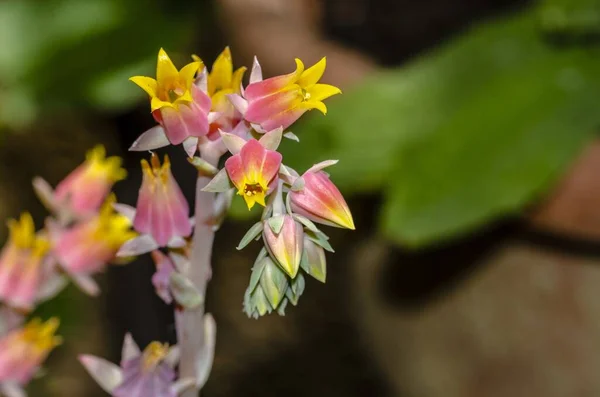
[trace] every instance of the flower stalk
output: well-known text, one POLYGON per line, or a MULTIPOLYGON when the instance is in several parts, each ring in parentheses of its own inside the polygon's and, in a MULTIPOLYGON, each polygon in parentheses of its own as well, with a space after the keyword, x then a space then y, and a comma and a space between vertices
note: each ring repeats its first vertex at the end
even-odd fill
MULTIPOLYGON (((184 273, 193 284, 202 298, 206 296, 207 285, 212 275, 211 259, 215 232, 212 223, 215 194, 203 191, 204 187, 212 180, 199 171, 196 182, 195 209, 195 229, 192 244, 189 268, 184 273)), ((204 298, 201 304, 192 309, 176 310, 178 341, 181 348, 180 371, 180 378, 197 378, 195 386, 184 392, 181 397, 196 397, 201 387, 198 381, 202 368, 202 359, 214 353, 207 351, 215 347, 206 345, 205 314, 204 298)), ((218 159, 208 153, 201 153, 202 158, 211 165, 217 167, 218 159)))

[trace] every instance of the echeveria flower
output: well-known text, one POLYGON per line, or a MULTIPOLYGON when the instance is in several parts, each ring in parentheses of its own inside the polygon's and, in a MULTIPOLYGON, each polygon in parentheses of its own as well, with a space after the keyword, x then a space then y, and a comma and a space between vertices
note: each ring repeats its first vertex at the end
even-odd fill
POLYGON ((161 48, 158 55, 156 79, 142 76, 133 76, 130 80, 142 88, 151 97, 151 110, 155 120, 163 127, 150 129, 139 140, 153 140, 149 147, 147 142, 141 147, 135 150, 144 150, 164 146, 169 142, 175 145, 183 143, 189 153, 197 144, 198 138, 206 135, 209 131, 209 120, 208 116, 211 106, 211 101, 209 96, 194 84, 195 75, 202 66, 202 62, 196 61, 184 66, 179 72, 165 51, 161 48), (166 136, 168 142, 163 141, 166 136))
POLYGON ((56 318, 52 318, 43 324, 38 318, 31 321, 21 328, 16 329, 11 331, 5 336, 0 339, 0 385, 23 386, 29 382, 53 348, 57 346, 61 343, 61 338, 55 335, 60 321, 56 318))
POLYGON ((50 268, 44 259, 50 247, 48 240, 35 232, 33 220, 29 213, 23 213, 19 220, 10 220, 8 224, 10 236, 0 255, 0 300, 12 307, 27 311, 31 310, 38 299, 43 284, 48 278, 50 268))
POLYGON ((354 222, 348 206, 340 192, 322 169, 336 163, 338 161, 329 160, 317 164, 310 168, 302 176, 304 186, 300 189, 290 191, 290 202, 292 211, 309 219, 315 222, 330 226, 345 228, 355 230, 354 222))
MULTIPOLYGON (((232 96, 232 102, 243 111, 244 117, 248 122, 258 125, 263 131, 269 131, 279 127, 284 129, 288 127, 304 114, 307 110, 317 109, 323 113, 327 114, 327 107, 322 101, 329 97, 341 93, 340 89, 331 85, 318 83, 326 68, 326 59, 324 58, 306 70, 301 60, 296 59, 296 68, 295 72, 285 75, 270 78, 265 80, 252 82, 246 88, 243 96, 245 103, 241 101, 239 97, 232 96)), ((257 74, 254 69, 252 75, 257 79, 257 74)), ((256 61, 255 68, 260 68, 256 61)))
POLYGON ((54 212, 67 211, 78 216, 87 216, 95 213, 107 197, 114 183, 126 178, 126 171, 121 167, 122 159, 116 156, 106 157, 105 149, 101 144, 86 153, 86 161, 74 170, 56 186, 55 191, 41 178, 34 179, 34 186, 41 200, 54 212))
MULTIPOLYGON (((234 71, 231 53, 229 47, 226 47, 222 53, 217 58, 213 64, 210 73, 206 77, 207 93, 212 101, 212 106, 211 110, 218 113, 218 117, 211 125, 211 133, 216 140, 219 136, 218 129, 229 132, 237 125, 242 118, 242 116, 233 106, 226 95, 235 94, 239 94, 241 90, 242 79, 247 68, 241 67, 234 71)), ((196 56, 192 56, 195 61, 202 61, 196 56)))
POLYGON ((63 227, 50 223, 48 225, 49 234, 52 242, 52 254, 61 266, 79 285, 83 289, 90 294, 94 294, 98 292, 97 286, 90 277, 92 274, 102 271, 106 265, 114 259, 117 252, 122 245, 136 236, 134 232, 130 230, 131 223, 128 218, 114 211, 113 206, 115 200, 114 196, 110 196, 97 215, 74 225, 70 227, 63 227))
POLYGON ((137 207, 133 221, 134 229, 140 233, 150 235, 159 246, 165 246, 174 238, 188 237, 192 231, 192 225, 189 219, 189 205, 171 172, 169 157, 165 155, 162 166, 157 155, 153 154, 149 163, 145 159, 141 161, 143 172, 143 179, 138 198, 137 207))
POLYGON ((265 207, 265 198, 268 193, 269 186, 276 181, 277 176, 281 163, 282 155, 276 151, 266 149, 261 143, 254 139, 250 139, 241 149, 240 152, 227 159, 225 163, 225 167, 230 179, 238 190, 238 194, 242 196, 250 210, 256 202, 265 207))
POLYGON ((289 214, 277 215, 264 221, 263 234, 265 245, 271 256, 282 269, 292 278, 296 277, 299 268, 303 250, 303 239, 304 235, 302 225, 298 222, 289 214))
POLYGON ((102 388, 114 397, 176 397, 182 389, 186 386, 185 382, 175 381, 176 375, 174 368, 179 360, 179 353, 178 349, 159 342, 151 342, 142 353, 129 334, 125 339, 120 367, 98 357, 87 355, 80 356, 79 360, 102 388))

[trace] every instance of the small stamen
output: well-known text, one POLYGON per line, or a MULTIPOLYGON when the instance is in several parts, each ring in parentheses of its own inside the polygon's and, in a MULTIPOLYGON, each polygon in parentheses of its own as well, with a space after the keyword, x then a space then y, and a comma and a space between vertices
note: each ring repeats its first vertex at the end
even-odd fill
POLYGON ((311 96, 311 94, 304 89, 301 89, 301 93, 304 101, 310 100, 311 96))
POLYGON ((261 185, 258 183, 254 183, 256 184, 246 184, 244 188, 244 194, 249 197, 254 196, 254 195, 263 193, 263 189, 261 185))

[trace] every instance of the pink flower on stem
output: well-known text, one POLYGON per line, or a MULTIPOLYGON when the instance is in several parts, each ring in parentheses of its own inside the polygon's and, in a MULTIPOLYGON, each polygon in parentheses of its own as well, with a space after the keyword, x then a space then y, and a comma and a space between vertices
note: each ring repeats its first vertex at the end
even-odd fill
POLYGON ((34 187, 39 197, 49 209, 56 212, 67 211, 74 215, 81 217, 92 215, 97 211, 109 194, 114 183, 124 179, 126 175, 125 169, 121 168, 122 159, 116 156, 106 157, 105 147, 98 145, 87 153, 85 162, 72 171, 68 176, 59 183, 54 191, 47 182, 40 178, 34 179, 34 187))
POLYGON ((304 181, 304 185, 302 189, 295 191, 290 191, 290 202, 292 211, 313 221, 319 223, 326 225, 354 230, 355 228, 353 219, 349 208, 343 197, 337 188, 331 181, 326 173, 321 169, 327 166, 334 164, 334 162, 326 161, 313 166, 301 176, 304 181))
POLYGON ((143 179, 138 198, 137 207, 133 221, 134 229, 140 233, 150 235, 159 246, 165 246, 174 238, 188 237, 192 231, 192 225, 189 219, 189 205, 171 172, 169 157, 165 155, 162 166, 157 155, 152 153, 151 162, 142 159, 143 179))
POLYGON ((150 96, 152 114, 159 125, 145 132, 133 145, 131 150, 145 151, 165 146, 169 144, 177 145, 183 143, 187 153, 191 156, 195 153, 199 138, 208 134, 210 121, 209 114, 211 107, 211 100, 207 93, 194 84, 195 76, 202 66, 202 62, 196 61, 184 66, 179 72, 165 51, 161 48, 158 55, 156 79, 143 76, 136 76, 129 79, 139 86, 150 96))
POLYGON ((324 58, 306 70, 301 60, 296 59, 296 70, 292 73, 263 80, 260 66, 256 60, 251 75, 250 83, 245 90, 243 97, 234 94, 229 97, 234 105, 244 116, 245 120, 257 126, 264 131, 269 131, 280 127, 285 129, 295 122, 307 111, 317 109, 323 113, 327 114, 327 107, 322 101, 332 96, 341 93, 340 89, 331 85, 318 83, 326 68, 326 59, 324 58))
POLYGON ((50 245, 46 238, 36 234, 32 217, 29 213, 23 213, 19 220, 10 220, 8 224, 10 235, 9 239, 0 254, 0 300, 13 307, 23 311, 30 311, 36 302, 40 301, 43 285, 50 279, 52 268, 46 258, 50 245))
POLYGON ((276 151, 267 149, 258 140, 252 139, 245 143, 239 152, 228 159, 225 163, 225 168, 231 180, 237 189, 239 194, 244 198, 249 209, 253 207, 255 203, 265 206, 265 198, 269 192, 270 185, 276 182, 277 176, 281 163, 282 155, 276 151))
MULTIPOLYGON (((231 132, 234 128, 242 119, 242 115, 234 107, 228 99, 227 96, 231 94, 239 94, 242 87, 242 79, 247 67, 240 67, 234 71, 231 51, 227 46, 217 58, 213 64, 210 73, 201 75, 197 81, 198 86, 206 85, 206 91, 212 102, 212 106, 211 110, 217 114, 216 119, 211 123, 208 138, 212 140, 220 139, 219 130, 231 132)), ((201 61, 199 57, 193 55, 192 58, 196 61, 201 61)))
POLYGON ((289 214, 277 215, 264 221, 263 238, 267 249, 271 256, 276 262, 291 278, 295 278, 299 268, 303 250, 303 241, 304 235, 302 225, 298 222, 289 214))
POLYGON ((66 228, 56 225, 51 222, 47 224, 52 245, 52 254, 60 265, 85 292, 92 294, 98 294, 98 287, 90 276, 103 270, 108 263, 115 259, 116 253, 125 242, 132 239, 136 234, 130 230, 131 224, 130 220, 114 211, 113 206, 115 200, 114 196, 110 196, 101 209, 98 215, 66 228))
POLYGON ((101 358, 89 355, 83 355, 78 358, 88 372, 104 390, 114 397, 176 397, 180 391, 191 385, 194 381, 175 381, 176 373, 174 369, 179 359, 179 349, 159 342, 151 342, 142 353, 129 334, 126 334, 120 367, 101 358))
POLYGON ((43 324, 39 319, 34 319, 21 328, 16 329, 11 331, 5 336, 0 339, 0 392, 5 387, 13 390, 27 384, 35 374, 52 349, 62 343, 62 338, 55 336, 55 332, 59 325, 59 320, 56 318, 52 318, 43 324))
POLYGON ((119 257, 135 256, 150 252, 160 247, 181 248, 185 246, 186 242, 184 238, 188 237, 192 232, 192 221, 189 217, 189 206, 171 171, 169 158, 165 155, 162 166, 157 155, 152 153, 151 161, 141 160, 143 178, 138 197, 137 208, 122 204, 115 205, 115 209, 132 221, 134 229, 141 234, 126 242, 117 253, 119 257))

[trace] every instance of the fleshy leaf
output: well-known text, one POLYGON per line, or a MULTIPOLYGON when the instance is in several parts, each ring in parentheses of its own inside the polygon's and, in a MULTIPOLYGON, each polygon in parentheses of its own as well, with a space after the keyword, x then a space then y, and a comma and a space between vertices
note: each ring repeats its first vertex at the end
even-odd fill
POLYGON ((209 377, 211 370, 213 364, 216 344, 216 323, 213 316, 209 313, 204 315, 204 348, 199 357, 199 360, 197 364, 196 385, 198 388, 202 388, 205 384, 209 377))
POLYGON ((219 170, 214 166, 202 158, 197 156, 192 157, 194 158, 188 158, 188 160, 198 171, 200 173, 205 176, 213 177, 217 174, 219 170))
POLYGON ((270 303, 273 308, 277 308, 279 304, 285 295, 285 293, 287 286, 287 278, 285 274, 272 260, 268 259, 260 279, 260 285, 270 303))
POLYGON ((297 136, 293 133, 289 131, 285 133, 284 132, 283 137, 284 137, 291 140, 298 142, 300 142, 300 140, 298 136, 297 136))
POLYGON ((263 223, 261 222, 257 222, 251 227, 243 237, 240 242, 236 248, 238 250, 240 250, 246 247, 250 242, 258 237, 262 233, 263 227, 263 223))
POLYGON ((279 234, 284 224, 285 216, 281 214, 280 215, 276 215, 268 219, 267 221, 270 228, 275 234, 279 234))
POLYGON ((305 185, 305 182, 304 178, 300 177, 295 180, 291 187, 291 190, 295 191, 299 191, 303 189, 305 185))
POLYGON ((281 142, 282 138, 283 129, 280 127, 264 134, 259 140, 259 141, 266 149, 271 150, 277 150, 281 142))
MULTIPOLYGON (((253 267, 248 288, 251 292, 255 290, 259 283, 263 272, 268 262, 268 258, 263 256, 261 259, 256 261, 253 267)), ((266 251, 263 247, 263 251, 266 255, 266 251)))
POLYGON ((94 379, 103 390, 112 395, 112 391, 122 383, 123 379, 123 375, 120 367, 102 358, 89 355, 83 355, 78 358, 79 360, 93 379, 94 379))
POLYGON ((193 309, 204 303, 204 297, 193 284, 193 282, 184 275, 178 272, 173 272, 170 277, 169 282, 174 299, 181 305, 187 309, 193 309))
POLYGON ((162 126, 158 125, 151 128, 145 132, 139 137, 136 140, 129 149, 131 151, 147 151, 154 150, 170 145, 170 143, 162 126))
POLYGON ((220 131, 223 143, 228 150, 233 154, 238 154, 247 142, 242 138, 236 135, 226 132, 220 131))
POLYGON ((232 184, 227 173, 227 170, 223 167, 215 176, 201 191, 210 192, 221 193, 233 188, 232 184))

